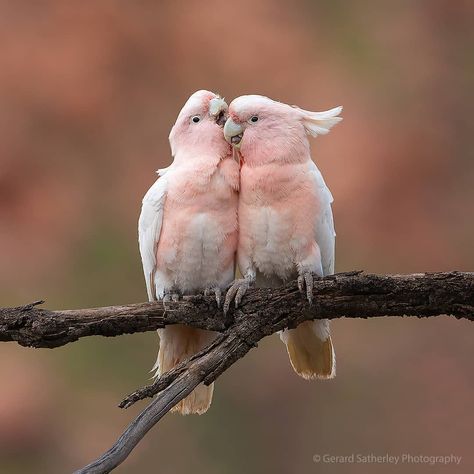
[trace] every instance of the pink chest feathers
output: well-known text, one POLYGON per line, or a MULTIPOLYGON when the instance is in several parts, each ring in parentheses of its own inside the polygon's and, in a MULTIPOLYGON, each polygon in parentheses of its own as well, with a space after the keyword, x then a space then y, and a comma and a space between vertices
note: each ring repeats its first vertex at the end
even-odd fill
POLYGON ((238 166, 234 161, 235 169, 224 161, 212 170, 199 170, 176 173, 170 180, 164 208, 163 223, 157 249, 157 263, 159 268, 176 276, 191 265, 195 270, 195 274, 206 280, 232 263, 237 244, 238 166))
POLYGON ((296 257, 310 250, 315 241, 315 225, 318 216, 321 211, 321 204, 318 189, 311 174, 307 172, 307 165, 269 165, 254 167, 243 166, 241 172, 241 192, 239 206, 239 221, 241 246, 247 247, 248 254, 264 255, 267 262, 275 260, 278 264, 291 265, 296 257))

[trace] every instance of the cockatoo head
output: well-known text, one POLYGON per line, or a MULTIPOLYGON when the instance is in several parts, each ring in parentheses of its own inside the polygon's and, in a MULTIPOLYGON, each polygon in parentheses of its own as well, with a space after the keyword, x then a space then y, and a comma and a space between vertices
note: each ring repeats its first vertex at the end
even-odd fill
POLYGON ((191 95, 183 107, 178 116, 175 124, 170 133, 169 138, 173 156, 180 151, 191 151, 196 154, 218 153, 224 156, 228 154, 230 148, 223 138, 222 133, 222 129, 227 118, 228 106, 224 99, 218 95, 206 90, 200 90, 191 95))
POLYGON ((331 127, 343 119, 339 115, 343 107, 338 107, 322 112, 311 112, 299 108, 275 101, 267 97, 258 95, 248 95, 239 97, 232 101, 229 108, 229 116, 224 127, 224 135, 226 140, 239 150, 245 161, 250 164, 262 164, 268 162, 280 160, 291 161, 309 150, 307 135, 315 136, 328 133, 331 127))

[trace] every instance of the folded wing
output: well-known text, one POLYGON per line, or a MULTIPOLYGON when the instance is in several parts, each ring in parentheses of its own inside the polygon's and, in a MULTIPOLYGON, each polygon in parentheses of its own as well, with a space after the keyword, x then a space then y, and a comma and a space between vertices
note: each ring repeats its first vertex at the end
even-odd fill
POLYGON ((160 177, 151 187, 143 198, 141 213, 139 219, 138 231, 139 239, 139 246, 149 301, 157 300, 157 290, 155 286, 156 258, 156 253, 161 231, 163 220, 164 203, 166 198, 168 182, 165 169, 159 171, 160 177))

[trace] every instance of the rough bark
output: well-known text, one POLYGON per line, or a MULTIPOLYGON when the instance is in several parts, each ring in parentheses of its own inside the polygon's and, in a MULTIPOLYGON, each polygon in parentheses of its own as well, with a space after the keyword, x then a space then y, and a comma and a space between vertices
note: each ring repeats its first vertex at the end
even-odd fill
POLYGON ((474 273, 442 273, 386 276, 376 275, 364 275, 357 272, 329 276, 315 281, 316 286, 313 303, 311 308, 293 285, 271 290, 253 289, 245 298, 245 303, 235 311, 233 324, 214 343, 147 386, 132 393, 121 402, 120 407, 127 408, 137 401, 148 397, 152 397, 168 386, 182 373, 190 370, 197 361, 213 359, 214 363, 205 366, 202 380, 207 384, 211 383, 232 364, 243 356, 263 338, 286 328, 295 327, 306 319, 333 319, 341 317, 362 318, 385 316, 415 316, 421 318, 442 315, 452 315, 458 318, 474 320, 474 273))
MULTIPOLYGON (((330 276, 315 280, 313 304, 310 309, 298 291, 294 281, 280 288, 272 289, 250 288, 238 312, 243 316, 257 314, 265 325, 275 318, 286 318, 290 327, 306 319, 333 319, 343 317, 361 318, 385 316, 410 316, 425 317, 448 314, 460 318, 474 320, 474 273, 455 272, 405 275, 374 275, 351 272, 330 276)), ((154 330, 169 324, 183 323, 195 327, 223 332, 231 326, 234 314, 230 313, 226 318, 217 307, 212 297, 190 296, 178 302, 162 302, 144 303, 88 309, 54 311, 38 308, 39 302, 20 307, 0 309, 0 341, 15 341, 24 346, 52 348, 76 341, 81 337, 97 335, 110 336, 154 330)))
POLYGON ((98 335, 109 337, 139 332, 151 331, 163 327, 167 324, 175 324, 181 322, 196 327, 201 327, 218 331, 222 331, 226 327, 225 320, 222 314, 212 320, 212 313, 218 314, 211 298, 197 296, 184 298, 181 302, 170 302, 165 304, 161 301, 115 306, 85 309, 53 311, 37 307, 44 301, 39 301, 24 306, 12 308, 0 308, 0 341, 15 341, 23 346, 41 348, 54 348, 76 341, 82 337, 98 335))
POLYGON ((209 346, 160 377, 156 382, 129 395, 119 406, 127 407, 141 399, 159 394, 135 419, 111 448, 99 458, 75 473, 108 473, 122 463, 147 432, 175 405, 184 398, 200 383, 210 384, 235 362, 242 357, 263 338, 285 328, 295 327, 304 320, 347 317, 360 318, 387 316, 415 316, 420 318, 443 315, 448 315, 474 321, 474 273, 461 273, 457 272, 405 275, 366 275, 359 272, 351 272, 315 279, 312 306, 299 294, 295 281, 276 289, 250 289, 241 306, 225 317, 210 297, 199 296, 187 297, 176 303, 159 302, 70 311, 50 311, 36 308, 40 302, 22 307, 0 309, 0 341, 16 341, 25 346, 42 347, 57 347, 89 335, 115 336, 121 334, 152 330, 170 324, 183 323, 192 326, 221 332, 209 346))

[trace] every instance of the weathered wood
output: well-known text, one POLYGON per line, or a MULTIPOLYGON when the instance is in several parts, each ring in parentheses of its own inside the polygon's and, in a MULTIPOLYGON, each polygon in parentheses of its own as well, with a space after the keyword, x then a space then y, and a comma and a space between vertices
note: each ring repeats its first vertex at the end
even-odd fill
POLYGON ((82 337, 95 335, 110 336, 153 330, 171 324, 179 323, 221 332, 211 344, 161 377, 154 383, 129 395, 119 406, 127 407, 141 399, 159 394, 131 424, 113 446, 101 457, 76 473, 108 473, 123 461, 148 431, 175 405, 184 398, 200 383, 210 384, 237 360, 241 358, 264 337, 289 327, 295 327, 304 320, 347 317, 360 318, 387 316, 415 316, 421 318, 442 315, 449 315, 474 321, 474 273, 455 272, 405 275, 366 275, 359 272, 351 272, 315 279, 312 307, 299 292, 295 281, 274 289, 253 288, 249 289, 241 306, 226 316, 217 307, 212 297, 188 296, 177 302, 158 302, 75 310, 53 311, 38 308, 39 302, 21 307, 0 309, 0 341, 15 341, 24 346, 53 348, 75 341, 82 337))
POLYGON ((23 346, 41 348, 54 348, 76 341, 82 337, 98 335, 109 337, 132 333, 150 331, 163 327, 167 324, 175 324, 181 322, 197 327, 201 327, 221 331, 226 328, 225 319, 221 314, 213 320, 208 314, 217 313, 214 303, 211 298, 197 296, 186 298, 179 302, 152 302, 87 309, 53 311, 37 307, 44 302, 37 302, 24 306, 12 308, 0 308, 0 341, 15 341, 23 346))
POLYGON ((181 400, 187 396, 201 381, 201 376, 199 372, 195 371, 188 374, 183 372, 173 382, 173 384, 163 390, 159 397, 152 401, 135 419, 128 427, 112 447, 99 458, 81 469, 77 470, 74 474, 101 474, 108 473, 124 461, 133 449, 153 426, 181 400))
POLYGON ((334 319, 342 316, 356 318, 363 318, 383 316, 415 316, 420 318, 441 315, 453 315, 458 318, 474 319, 474 273, 444 273, 384 276, 376 275, 363 275, 358 272, 335 275, 314 281, 316 287, 313 304, 310 308, 305 300, 291 285, 273 290, 256 289, 249 292, 242 307, 234 311, 234 323, 214 343, 193 357, 179 365, 158 379, 154 383, 132 393, 120 403, 120 408, 127 408, 137 401, 148 397, 152 397, 170 385, 182 372, 189 371, 197 361, 208 358, 211 353, 218 364, 206 366, 202 380, 207 384, 211 383, 232 364, 242 357, 264 337, 289 327, 295 327, 304 320, 320 318, 334 319))
MULTIPOLYGON (((474 320, 474 273, 453 272, 406 275, 374 275, 351 272, 315 279, 313 302, 311 309, 298 292, 295 281, 280 288, 272 289, 250 288, 238 312, 243 316, 258 314, 259 318, 268 323, 275 318, 287 318, 288 324, 295 325, 305 319, 331 319, 343 317, 415 316, 424 317, 447 314, 460 318, 474 320)), ((0 341, 15 341, 24 346, 52 348, 76 341, 82 337, 97 335, 112 336, 153 330, 170 324, 183 323, 194 327, 222 332, 232 325, 232 313, 225 318, 211 296, 188 296, 177 302, 155 302, 87 309, 54 311, 38 308, 39 302, 21 307, 0 309, 0 341)))
MULTIPOLYGON (((132 423, 112 447, 98 459, 75 473, 80 474, 92 473, 97 474, 109 472, 121 463, 150 429, 176 404, 185 397, 200 383, 210 384, 231 365, 242 357, 264 337, 287 327, 293 327, 306 319, 348 317, 363 318, 381 316, 408 316, 427 317, 441 315, 453 315, 458 318, 474 320, 474 273, 445 273, 387 276, 361 275, 358 271, 326 277, 315 281, 314 302, 311 308, 298 292, 294 283, 278 289, 253 289, 249 291, 242 306, 233 312, 233 322, 209 346, 163 375, 154 383, 129 395, 119 406, 128 407, 141 399, 159 394, 132 423)), ((211 313, 211 319, 216 315, 211 313)))

